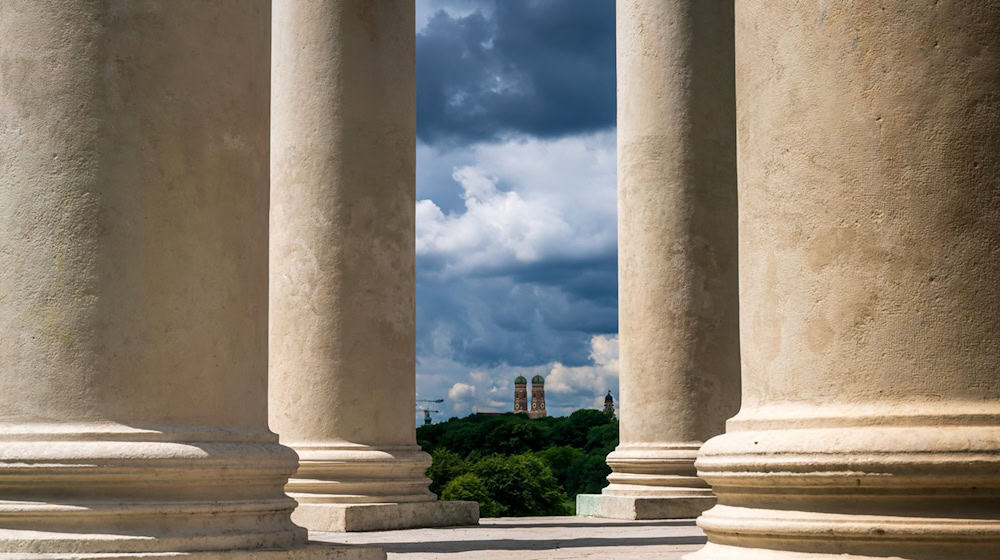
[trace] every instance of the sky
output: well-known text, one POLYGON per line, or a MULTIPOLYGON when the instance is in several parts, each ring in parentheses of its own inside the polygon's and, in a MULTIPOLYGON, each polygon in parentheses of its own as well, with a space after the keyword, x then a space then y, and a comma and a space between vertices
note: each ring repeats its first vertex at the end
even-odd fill
POLYGON ((610 0, 416 0, 417 127, 416 230, 417 280, 417 399, 437 399, 435 421, 479 411, 505 412, 513 408, 513 379, 518 375, 545 375, 548 414, 562 416, 580 408, 601 408, 607 390, 618 396, 615 133, 614 2, 610 0))

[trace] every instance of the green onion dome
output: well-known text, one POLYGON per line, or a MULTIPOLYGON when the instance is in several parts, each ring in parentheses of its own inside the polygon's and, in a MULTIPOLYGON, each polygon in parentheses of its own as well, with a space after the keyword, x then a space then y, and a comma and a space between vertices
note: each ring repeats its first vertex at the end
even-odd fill
POLYGON ((535 375, 532 379, 532 383, 535 384, 544 384, 544 378, 540 375, 535 375))
POLYGON ((517 376, 515 379, 514 383, 517 384, 527 384, 527 379, 523 376, 517 376))

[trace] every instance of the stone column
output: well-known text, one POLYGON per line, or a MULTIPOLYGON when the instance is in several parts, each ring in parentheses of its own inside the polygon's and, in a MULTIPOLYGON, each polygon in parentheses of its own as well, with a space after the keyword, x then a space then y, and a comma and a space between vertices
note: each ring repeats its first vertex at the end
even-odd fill
POLYGON ((385 558, 376 548, 350 555, 342 549, 306 547, 306 531, 289 521, 295 503, 281 491, 297 460, 267 427, 266 398, 268 71, 269 6, 268 2, 83 2, 0 1, 0 377, 0 557, 24 559, 59 558, 126 559, 175 554, 194 559, 385 558))
POLYGON ((415 442, 414 226, 415 113, 414 2, 394 0, 327 0, 319 1, 277 0, 273 7, 270 316, 270 426, 299 453, 301 466, 286 488, 300 504, 292 518, 311 529, 348 531, 476 523, 479 506, 473 502, 436 502, 424 473, 431 461, 415 442))
POLYGON ((737 1, 737 93, 739 122, 741 321, 744 408, 728 425, 727 433, 706 443, 698 459, 699 474, 712 484, 720 503, 699 520, 710 544, 688 558, 701 560, 886 558, 987 560, 1000 555, 1000 96, 1000 3, 993 0, 930 2, 891 0, 870 4, 737 1))
POLYGON ((578 496, 577 514, 630 519, 694 517, 715 503, 707 483, 696 477, 694 461, 701 442, 724 431, 724 421, 738 411, 740 386, 737 308, 736 201, 732 5, 725 2, 620 0, 617 4, 619 255, 620 445, 607 458, 612 471, 603 494, 578 496))

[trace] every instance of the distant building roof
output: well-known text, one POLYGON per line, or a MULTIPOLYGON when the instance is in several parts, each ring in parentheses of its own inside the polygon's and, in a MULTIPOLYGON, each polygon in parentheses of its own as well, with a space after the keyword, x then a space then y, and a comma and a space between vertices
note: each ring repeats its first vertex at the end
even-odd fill
POLYGON ((517 384, 527 384, 527 379, 523 376, 520 376, 520 375, 515 378, 514 383, 517 384))
POLYGON ((540 375, 535 375, 532 379, 532 383, 535 384, 544 384, 544 378, 540 375))
POLYGON ((605 403, 612 403, 613 401, 613 397, 610 391, 609 391, 605 398, 605 403))

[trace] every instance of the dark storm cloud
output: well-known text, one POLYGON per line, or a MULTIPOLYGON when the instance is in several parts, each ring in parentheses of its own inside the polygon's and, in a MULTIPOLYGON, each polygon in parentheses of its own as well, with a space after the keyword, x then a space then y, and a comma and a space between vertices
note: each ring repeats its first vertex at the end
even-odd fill
POLYGON ((477 407, 503 411, 509 403, 509 381, 517 374, 550 376, 553 382, 553 413, 561 401, 566 412, 598 402, 605 390, 617 388, 617 279, 614 153, 615 137, 614 0, 417 0, 417 94, 418 116, 417 180, 417 386, 419 394, 456 400, 445 405, 463 414, 477 407))
POLYGON ((562 286, 534 284, 515 281, 509 277, 465 278, 446 281, 428 281, 418 276, 417 291, 418 355, 447 355, 450 359, 475 367, 493 367, 502 364, 513 366, 534 366, 558 361, 568 366, 590 365, 591 336, 596 333, 616 333, 616 302, 582 299, 565 291, 562 286))
MULTIPOLYGON (((528 282, 549 285, 560 286, 569 294, 578 298, 598 301, 614 306, 617 299, 617 255, 614 251, 573 260, 565 259, 552 259, 536 263, 512 265, 508 268, 508 272, 517 282, 528 282)), ((614 332, 618 329, 616 323, 607 330, 596 330, 605 333, 614 332)))
POLYGON ((506 263, 501 267, 488 273, 481 270, 466 277, 468 281, 488 274, 504 276, 516 285, 529 286, 547 298, 536 310, 546 328, 562 332, 584 332, 594 334, 612 334, 617 332, 617 254, 613 252, 572 260, 556 258, 532 263, 506 263))
POLYGON ((549 137, 592 131, 615 125, 614 4, 612 0, 504 0, 493 3, 492 9, 454 18, 444 11, 437 11, 417 35, 417 83, 418 139, 428 143, 462 144, 467 142, 496 140, 514 134, 549 137))

